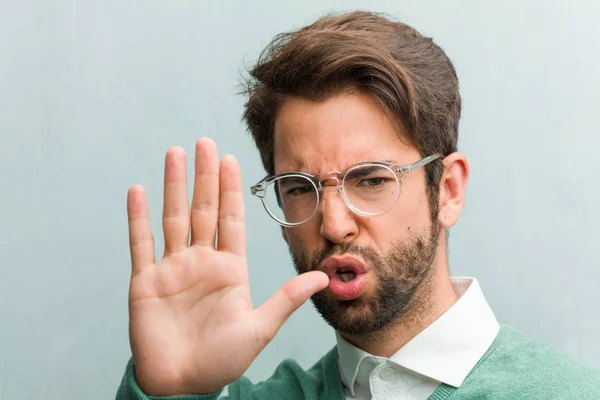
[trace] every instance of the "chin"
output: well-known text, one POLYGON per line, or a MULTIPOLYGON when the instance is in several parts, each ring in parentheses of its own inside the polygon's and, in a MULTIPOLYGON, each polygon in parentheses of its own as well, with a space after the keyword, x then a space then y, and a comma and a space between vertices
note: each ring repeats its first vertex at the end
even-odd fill
POLYGON ((385 310, 381 310, 377 301, 373 301, 373 296, 366 293, 355 299, 346 301, 340 300, 335 297, 330 293, 319 292, 311 298, 316 309, 328 324, 337 331, 350 335, 356 336, 370 334, 378 332, 384 329, 395 322, 402 314, 389 313, 385 310))

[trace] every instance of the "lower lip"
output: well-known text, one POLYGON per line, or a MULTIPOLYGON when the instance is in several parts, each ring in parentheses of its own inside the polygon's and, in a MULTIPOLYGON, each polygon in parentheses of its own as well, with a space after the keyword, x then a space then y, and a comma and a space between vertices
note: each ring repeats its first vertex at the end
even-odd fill
POLYGON ((366 274, 362 273, 355 276, 355 278, 350 281, 346 282, 342 281, 337 274, 330 278, 329 284, 329 288, 335 297, 341 300, 352 300, 357 298, 361 295, 366 282, 366 274))

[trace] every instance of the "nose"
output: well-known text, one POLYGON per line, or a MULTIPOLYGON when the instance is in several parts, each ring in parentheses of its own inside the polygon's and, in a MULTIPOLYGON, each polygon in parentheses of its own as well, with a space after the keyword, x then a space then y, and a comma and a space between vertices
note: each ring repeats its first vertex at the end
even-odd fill
POLYGON ((326 187, 323 192, 323 198, 320 207, 321 220, 320 233, 323 237, 336 244, 342 244, 350 241, 358 235, 358 226, 355 219, 356 215, 348 208, 334 187, 326 187))

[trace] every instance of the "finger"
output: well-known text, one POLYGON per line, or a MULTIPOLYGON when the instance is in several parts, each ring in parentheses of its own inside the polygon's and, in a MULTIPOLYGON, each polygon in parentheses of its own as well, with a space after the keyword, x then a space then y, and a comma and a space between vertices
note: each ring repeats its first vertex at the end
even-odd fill
POLYGON ((220 190, 218 225, 218 249, 221 251, 228 251, 238 255, 245 256, 245 217, 242 190, 241 175, 239 164, 233 156, 227 155, 222 158, 220 166, 219 184, 220 190))
POLYGON ((219 198, 219 168, 216 144, 211 138, 202 138, 196 142, 195 171, 194 193, 193 196, 191 213, 192 235, 191 243, 201 245, 214 246, 218 220, 219 198))
POLYGON ((129 189, 127 199, 127 206, 129 233, 129 239, 132 264, 132 274, 134 275, 140 272, 144 267, 155 263, 154 242, 149 216, 149 212, 145 190, 141 185, 134 185, 129 189))
POLYGON ((259 321, 258 325, 263 329, 263 336, 267 342, 271 340, 290 315, 311 297, 315 293, 327 287, 329 283, 329 278, 325 273, 318 271, 311 271, 297 276, 292 279, 282 286, 271 298, 255 311, 259 321))
POLYGON ((163 227, 165 246, 165 255, 175 252, 187 247, 189 238, 190 220, 187 190, 186 157, 185 151, 179 147, 173 147, 167 153, 165 163, 164 199, 163 214, 163 227))

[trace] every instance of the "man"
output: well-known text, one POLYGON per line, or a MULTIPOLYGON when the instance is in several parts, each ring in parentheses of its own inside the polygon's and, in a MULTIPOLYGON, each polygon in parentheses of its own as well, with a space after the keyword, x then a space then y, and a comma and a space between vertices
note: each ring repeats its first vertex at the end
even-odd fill
POLYGON ((600 397, 600 375, 498 323, 475 279, 451 279, 448 271, 446 230, 457 222, 464 203, 469 168, 465 156, 457 152, 460 98, 455 70, 442 49, 410 27, 371 13, 358 12, 324 17, 304 29, 277 37, 252 70, 244 116, 269 176, 251 188, 272 218, 279 224, 299 275, 290 281, 259 309, 252 308, 245 255, 244 212, 239 165, 230 155, 218 161, 215 143, 201 138, 196 145, 194 194, 190 212, 187 200, 185 153, 179 148, 170 149, 166 158, 163 226, 165 241, 164 259, 156 263, 145 195, 142 187, 132 186, 128 196, 132 274, 130 290, 130 337, 133 356, 117 395, 117 399, 144 399, 168 396, 179 399, 215 399, 228 384, 231 399, 473 399, 486 398, 571 399, 600 397), (291 313, 310 297, 324 319, 336 330, 338 345, 306 372, 293 361, 284 361, 269 380, 254 386, 242 375, 291 313))

